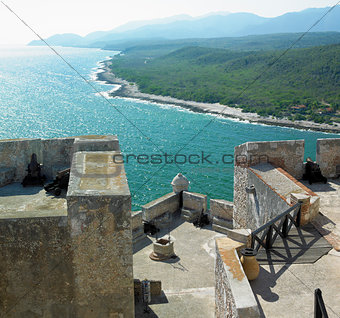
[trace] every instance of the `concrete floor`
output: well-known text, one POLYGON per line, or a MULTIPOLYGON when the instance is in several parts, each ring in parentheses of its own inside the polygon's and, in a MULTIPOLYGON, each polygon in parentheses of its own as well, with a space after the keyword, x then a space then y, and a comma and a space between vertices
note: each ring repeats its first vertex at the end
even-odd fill
POLYGON ((323 216, 317 219, 322 223, 323 227, 337 236, 340 244, 340 179, 333 180, 329 180, 327 184, 317 183, 310 185, 305 181, 305 185, 308 187, 318 195, 320 196, 320 211, 323 216))
MULTIPOLYGON (((171 235, 175 241, 175 252, 178 257, 169 261, 159 262, 152 261, 149 256, 152 250, 152 242, 155 238, 149 237, 135 246, 134 261, 134 277, 140 279, 161 280, 164 293, 162 297, 154 298, 149 307, 150 313, 144 315, 141 304, 136 305, 136 317, 197 318, 214 318, 214 297, 215 277, 214 273, 215 253, 214 239, 218 236, 224 236, 209 229, 198 229, 189 223, 182 223, 178 217, 174 223, 171 235)), ((262 265, 259 278, 251 283, 255 295, 262 311, 263 317, 272 318, 313 317, 314 290, 319 287, 322 291, 324 299, 330 318, 340 317, 340 253, 333 250, 313 264, 262 265)), ((65 193, 61 198, 46 194, 42 188, 32 187, 23 188, 20 184, 11 184, 0 189, 0 218, 57 215, 67 215, 65 193)), ((321 210, 324 226, 340 240, 340 180, 334 180, 326 184, 314 184, 309 187, 321 197, 321 210)))
MULTIPOLYGON (((136 317, 145 317, 188 318, 192 317, 199 318, 214 318, 215 308, 215 275, 214 271, 215 257, 215 237, 225 236, 210 230, 210 228, 204 229, 198 229, 188 222, 183 223, 179 218, 175 218, 175 227, 171 232, 171 237, 175 240, 174 247, 177 258, 161 262, 152 261, 148 256, 152 251, 152 242, 155 238, 148 237, 137 246, 134 256, 134 278, 140 279, 161 280, 164 293, 163 297, 156 298, 150 306, 151 314, 143 314, 143 306, 137 303, 136 310, 136 317)), ((161 234, 165 234, 164 230, 161 234)))
MULTIPOLYGON (((314 313, 314 290, 319 287, 322 291, 324 300, 330 318, 340 318, 340 253, 332 249, 329 253, 313 264, 262 265, 259 277, 251 283, 252 288, 259 304, 261 306, 263 317, 272 318, 288 318, 297 317, 302 318, 313 317, 314 313)), ((320 211, 324 216, 319 216, 325 221, 323 218, 327 218, 326 226, 335 236, 336 239, 339 234, 340 224, 340 180, 332 180, 327 184, 304 184, 320 196, 321 204, 320 211)))
POLYGON ((14 183, 0 188, 0 219, 13 218, 38 217, 49 216, 58 216, 67 215, 67 205, 64 191, 60 197, 49 194, 41 187, 24 187, 19 183, 14 183))

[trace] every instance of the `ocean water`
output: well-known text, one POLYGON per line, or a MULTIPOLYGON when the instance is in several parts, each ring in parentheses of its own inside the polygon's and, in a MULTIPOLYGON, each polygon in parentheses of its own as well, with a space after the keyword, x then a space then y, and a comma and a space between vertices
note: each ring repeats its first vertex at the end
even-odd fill
MULTIPOLYGON (((190 187, 192 191, 206 194, 211 198, 232 200, 233 190, 233 164, 231 159, 234 147, 247 141, 259 141, 304 139, 306 143, 305 157, 310 156, 315 159, 316 139, 340 137, 339 135, 246 123, 205 114, 194 113, 176 106, 157 104, 129 99, 110 98, 108 103, 57 56, 46 47, 0 47, 0 138, 46 138, 92 134, 114 134, 118 136, 123 153, 134 209, 171 191, 170 182, 178 172, 182 172, 191 182, 190 187)), ((116 52, 91 49, 67 48, 56 48, 60 54, 101 92, 107 92, 117 87, 99 82, 95 80, 101 62, 116 52)))

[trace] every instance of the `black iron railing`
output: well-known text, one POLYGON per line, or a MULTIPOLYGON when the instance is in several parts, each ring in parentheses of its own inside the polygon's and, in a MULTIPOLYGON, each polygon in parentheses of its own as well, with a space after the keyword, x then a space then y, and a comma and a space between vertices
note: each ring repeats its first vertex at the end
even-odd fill
POLYGON ((314 293, 314 318, 328 318, 328 316, 323 299, 321 290, 320 289, 316 289, 314 293))
POLYGON ((257 251, 258 251, 261 246, 267 249, 271 249, 278 235, 279 235, 283 238, 287 237, 292 225, 295 225, 296 227, 300 227, 301 213, 301 203, 298 203, 293 206, 259 228, 251 233, 252 241, 251 247, 257 251), (255 243, 258 243, 256 247, 255 248, 255 243), (262 233, 261 237, 258 235, 262 233))

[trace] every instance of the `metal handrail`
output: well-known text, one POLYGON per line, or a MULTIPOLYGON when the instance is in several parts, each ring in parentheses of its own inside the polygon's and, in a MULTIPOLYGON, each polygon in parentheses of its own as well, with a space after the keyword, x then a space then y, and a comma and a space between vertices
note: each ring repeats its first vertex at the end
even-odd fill
POLYGON ((251 233, 252 242, 250 246, 257 251, 259 250, 260 246, 262 246, 267 249, 270 249, 278 235, 284 238, 287 237, 290 230, 293 224, 297 227, 300 227, 301 217, 301 203, 299 202, 293 206, 288 209, 251 233), (257 235, 262 232, 264 232, 260 239, 257 235), (260 244, 255 249, 255 241, 256 241, 260 244), (281 221, 277 226, 276 223, 281 220, 281 221), (273 230, 277 233, 273 235, 273 230), (293 215, 289 214, 294 211, 293 215))
POLYGON ((314 318, 328 318, 328 316, 326 308, 323 300, 322 293, 320 289, 316 289, 314 293, 314 318))

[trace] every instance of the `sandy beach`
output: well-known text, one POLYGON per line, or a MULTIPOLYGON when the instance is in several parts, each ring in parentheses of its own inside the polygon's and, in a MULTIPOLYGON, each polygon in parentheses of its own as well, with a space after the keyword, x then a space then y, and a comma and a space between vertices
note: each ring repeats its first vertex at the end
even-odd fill
POLYGON ((229 118, 234 118, 252 123, 257 123, 301 129, 312 130, 333 133, 340 133, 340 124, 329 125, 327 124, 322 124, 306 121, 291 121, 287 119, 279 119, 268 117, 262 117, 255 113, 245 113, 239 108, 234 108, 217 103, 213 104, 182 100, 168 96, 162 96, 144 93, 140 92, 136 84, 131 84, 125 80, 118 78, 110 71, 109 66, 110 62, 106 61, 101 71, 97 73, 97 80, 107 82, 105 83, 119 85, 120 87, 109 95, 114 97, 131 98, 158 103, 163 104, 171 104, 185 108, 195 112, 217 114, 229 118))

